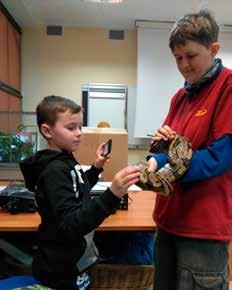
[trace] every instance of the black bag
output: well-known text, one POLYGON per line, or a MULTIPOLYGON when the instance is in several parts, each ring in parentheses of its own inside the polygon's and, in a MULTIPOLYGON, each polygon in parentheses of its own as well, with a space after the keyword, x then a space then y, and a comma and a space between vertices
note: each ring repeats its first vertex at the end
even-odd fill
POLYGON ((23 186, 25 185, 17 184, 11 184, 1 191, 0 192, 0 207, 5 210, 11 213, 11 214, 27 212, 34 212, 37 210, 35 202, 35 193, 30 191, 23 186))

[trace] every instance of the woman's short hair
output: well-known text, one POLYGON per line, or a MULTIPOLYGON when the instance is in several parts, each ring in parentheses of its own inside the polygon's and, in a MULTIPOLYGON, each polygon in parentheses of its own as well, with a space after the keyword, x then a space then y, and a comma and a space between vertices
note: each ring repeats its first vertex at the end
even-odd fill
POLYGON ((214 18, 208 10, 201 10, 199 13, 187 14, 182 17, 176 21, 170 35, 169 41, 169 45, 172 51, 173 51, 176 45, 184 45, 187 40, 195 41, 203 45, 208 48, 211 44, 218 41, 219 27, 214 18))

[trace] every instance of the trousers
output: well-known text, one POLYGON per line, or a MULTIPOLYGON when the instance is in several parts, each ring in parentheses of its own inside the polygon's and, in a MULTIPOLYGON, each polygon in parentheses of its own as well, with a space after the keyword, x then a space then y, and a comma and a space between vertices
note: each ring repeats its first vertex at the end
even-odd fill
POLYGON ((229 247, 229 242, 177 236, 166 232, 160 229, 157 229, 155 241, 155 256, 154 258, 155 264, 154 283, 153 290, 229 290, 228 259, 229 255, 228 251, 229 247))

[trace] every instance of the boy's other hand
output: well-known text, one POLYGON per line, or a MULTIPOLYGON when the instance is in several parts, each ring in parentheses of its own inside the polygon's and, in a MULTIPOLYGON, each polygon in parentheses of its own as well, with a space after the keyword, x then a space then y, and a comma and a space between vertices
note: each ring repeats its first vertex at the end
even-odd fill
POLYGON ((111 185, 110 188, 114 195, 118 197, 118 198, 122 198, 127 192, 129 187, 137 182, 138 182, 140 174, 140 167, 139 165, 135 165, 133 166, 129 166, 119 171, 114 177, 111 185))
POLYGON ((94 163, 94 166, 97 168, 103 168, 105 164, 105 162, 109 162, 110 158, 110 154, 109 154, 106 156, 105 157, 101 155, 103 150, 103 147, 105 143, 101 143, 98 148, 96 152, 96 159, 94 163))
POLYGON ((149 171, 151 172, 155 172, 158 166, 156 159, 153 157, 151 157, 147 162, 147 166, 149 171))

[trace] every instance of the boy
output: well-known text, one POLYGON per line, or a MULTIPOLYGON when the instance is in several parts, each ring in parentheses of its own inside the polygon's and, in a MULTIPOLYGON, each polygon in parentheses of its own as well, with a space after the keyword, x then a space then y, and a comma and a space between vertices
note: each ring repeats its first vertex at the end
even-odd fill
POLYGON ((57 290, 71 290, 78 289, 76 283, 77 275, 83 271, 79 266, 85 260, 87 244, 89 249, 94 251, 94 247, 91 241, 92 231, 100 225, 105 218, 114 212, 123 196, 127 191, 129 186, 138 181, 139 171, 139 166, 126 167, 114 176, 111 187, 106 190, 98 199, 91 199, 90 190, 97 182, 103 167, 109 156, 101 156, 103 144, 97 149, 95 162, 89 170, 84 173, 79 164, 74 158, 72 154, 80 145, 81 141, 83 116, 81 107, 69 99, 56 96, 48 96, 38 105, 36 111, 39 130, 47 142, 48 149, 37 152, 34 156, 20 163, 27 189, 36 192, 36 202, 41 219, 41 223, 38 230, 38 248, 35 254, 32 267, 34 276, 43 284, 57 290))

